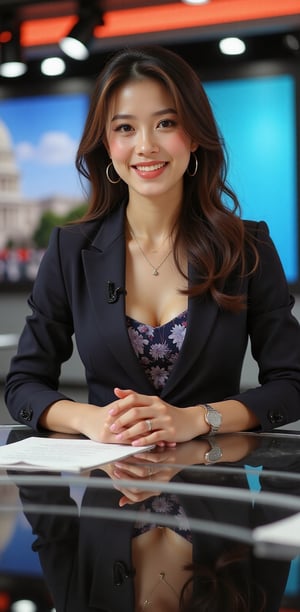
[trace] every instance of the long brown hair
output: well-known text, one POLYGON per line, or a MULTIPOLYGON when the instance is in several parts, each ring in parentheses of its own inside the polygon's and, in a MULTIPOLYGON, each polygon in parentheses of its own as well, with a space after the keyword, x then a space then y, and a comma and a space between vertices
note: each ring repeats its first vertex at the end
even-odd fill
MULTIPOLYGON (((199 144, 195 153, 198 163, 198 171, 194 176, 184 175, 184 195, 181 209, 174 233, 174 255, 177 266, 181 273, 178 254, 180 245, 185 251, 196 272, 196 282, 183 293, 190 295, 202 295, 209 293, 220 307, 237 312, 245 307, 244 296, 235 291, 233 295, 223 290, 223 283, 235 272, 242 278, 256 268, 258 261, 257 251, 241 219, 238 199, 226 182, 226 157, 224 145, 205 91, 197 74, 180 56, 162 47, 149 47, 138 49, 126 49, 114 55, 106 65, 97 79, 81 141, 77 152, 76 166, 80 174, 89 180, 91 185, 90 203, 82 221, 103 218, 128 197, 128 186, 121 180, 116 184, 112 184, 106 179, 105 171, 110 159, 105 145, 107 120, 110 101, 117 89, 128 81, 152 78, 163 84, 172 96, 179 120, 191 139, 199 144), (247 244, 252 252, 252 268, 247 267, 246 254, 247 244)), ((196 161, 191 158, 191 166, 196 161)))
POLYGON ((184 568, 194 573, 183 587, 180 597, 180 612, 221 612, 225 611, 236 612, 266 612, 267 594, 263 582, 263 576, 254 577, 253 573, 251 549, 248 545, 236 544, 222 551, 217 558, 206 563, 200 564, 194 563, 184 568), (188 594, 193 583, 193 595, 188 594))

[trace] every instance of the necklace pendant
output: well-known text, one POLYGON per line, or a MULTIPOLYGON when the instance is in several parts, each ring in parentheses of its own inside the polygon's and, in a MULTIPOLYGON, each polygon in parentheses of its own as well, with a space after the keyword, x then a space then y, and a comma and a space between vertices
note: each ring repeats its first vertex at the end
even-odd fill
POLYGON ((155 268, 152 274, 154 276, 158 276, 159 274, 158 270, 156 269, 155 268))

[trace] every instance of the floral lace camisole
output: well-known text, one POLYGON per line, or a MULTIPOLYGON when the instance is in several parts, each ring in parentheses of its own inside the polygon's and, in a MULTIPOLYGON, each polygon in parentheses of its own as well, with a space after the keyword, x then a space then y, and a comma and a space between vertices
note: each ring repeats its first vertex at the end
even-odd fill
MULTIPOLYGON (((165 324, 155 327, 141 323, 127 316, 126 318, 129 337, 136 355, 146 374, 155 389, 159 391, 163 388, 178 357, 185 336, 187 324, 187 310, 165 324)), ((191 535, 183 508, 175 494, 162 494, 156 497, 150 498, 141 505, 140 510, 144 512, 163 514, 167 513, 175 518, 176 524, 172 529, 187 540, 191 542, 191 535)), ((136 522, 134 526, 133 535, 136 536, 158 526, 158 524, 150 524, 146 522, 136 522)))
POLYGON ((141 323, 127 316, 126 318, 129 337, 135 353, 147 376, 157 391, 159 391, 163 388, 178 357, 185 336, 187 324, 187 310, 165 324, 155 327, 141 323))

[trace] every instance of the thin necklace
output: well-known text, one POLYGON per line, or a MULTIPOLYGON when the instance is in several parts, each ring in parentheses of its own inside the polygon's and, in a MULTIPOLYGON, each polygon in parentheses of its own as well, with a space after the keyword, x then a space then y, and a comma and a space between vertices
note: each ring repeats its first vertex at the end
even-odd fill
POLYGON ((172 585, 167 581, 165 572, 160 572, 159 575, 159 579, 150 592, 148 597, 143 601, 142 607, 145 608, 152 605, 151 597, 159 585, 160 583, 164 583, 171 591, 173 593, 177 600, 179 600, 179 598, 178 594, 172 585))
POLYGON ((159 274, 159 270, 168 258, 174 249, 172 247, 170 250, 164 258, 159 264, 158 266, 154 266, 150 261, 141 246, 132 228, 128 221, 128 225, 129 229, 131 235, 135 241, 139 249, 147 263, 149 264, 153 271, 152 274, 154 276, 158 276, 159 274))

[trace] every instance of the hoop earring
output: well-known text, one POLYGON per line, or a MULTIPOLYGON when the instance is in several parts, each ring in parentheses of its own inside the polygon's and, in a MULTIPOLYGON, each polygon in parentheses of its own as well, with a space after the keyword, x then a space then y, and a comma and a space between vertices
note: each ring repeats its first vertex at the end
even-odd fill
POLYGON ((112 179, 109 174, 110 170, 113 166, 113 163, 111 162, 107 165, 106 170, 106 176, 108 181, 112 184, 116 184, 120 182, 121 178, 118 176, 119 177, 115 180, 112 179))
POLYGON ((199 164, 198 163, 198 159, 195 153, 193 151, 192 153, 195 165, 194 170, 191 172, 188 167, 186 171, 188 175, 188 176, 193 177, 197 174, 199 164))

